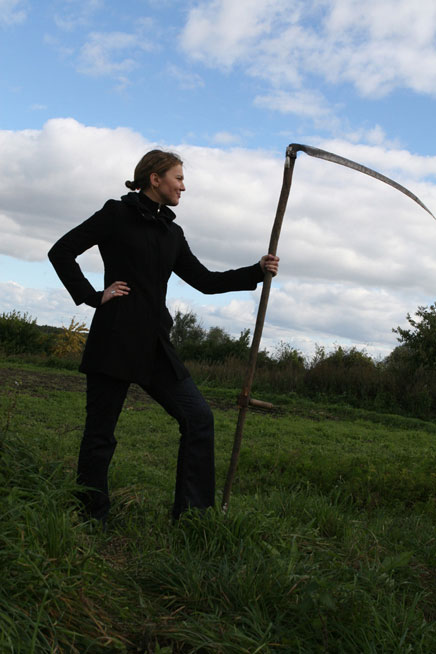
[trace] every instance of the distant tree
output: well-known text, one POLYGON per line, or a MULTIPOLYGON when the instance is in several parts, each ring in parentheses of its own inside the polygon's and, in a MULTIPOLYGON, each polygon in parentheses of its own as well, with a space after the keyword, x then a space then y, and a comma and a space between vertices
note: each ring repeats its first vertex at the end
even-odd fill
POLYGON ((411 370, 416 368, 416 364, 412 350, 405 344, 396 346, 389 355, 382 360, 380 367, 384 370, 388 370, 392 372, 398 372, 402 374, 407 370, 411 371, 411 370))
POLYGON ((325 347, 320 345, 316 343, 315 346, 315 351, 310 362, 310 366, 311 368, 315 368, 320 362, 324 361, 327 355, 326 352, 325 347))
POLYGON ((250 329, 243 330, 238 338, 233 337, 221 327, 215 326, 205 330, 200 324, 196 315, 192 312, 183 313, 178 310, 174 317, 170 337, 182 360, 186 361, 190 360, 216 362, 225 360, 230 357, 234 357, 244 359, 248 357, 250 336, 250 329))
POLYGON ((206 333, 198 321, 197 316, 191 311, 183 313, 178 309, 173 319, 173 325, 170 334, 171 341, 176 348, 180 348, 185 342, 201 342, 205 337, 206 333))
POLYGON ((250 346, 250 330, 251 329, 247 328, 243 330, 242 330, 239 337, 238 341, 241 345, 242 346, 247 348, 247 350, 250 346))
POLYGON ((406 347, 416 365, 431 369, 436 369, 436 305, 433 304, 428 307, 420 305, 415 313, 416 319, 407 314, 407 320, 412 329, 406 329, 398 327, 391 330, 398 335, 397 339, 402 345, 406 347))
POLYGON ((273 362, 277 364, 280 368, 287 367, 291 367, 297 369, 305 369, 305 358, 301 352, 291 346, 288 342, 280 341, 274 350, 272 357, 273 362))
POLYGON ((350 369, 351 368, 373 368, 375 364, 372 358, 364 351, 359 350, 354 346, 347 348, 337 345, 334 351, 326 355, 323 361, 329 365, 333 365, 340 368, 350 369))
POLYGON ((210 327, 207 333, 206 339, 210 344, 214 346, 218 346, 226 344, 232 340, 229 334, 222 328, 218 326, 210 327))
POLYGON ((173 325, 170 334, 171 341, 174 346, 183 360, 198 359, 198 349, 204 341, 206 336, 206 332, 199 322, 196 315, 191 311, 184 313, 178 310, 173 319, 173 325))
POLYGON ((208 331, 201 352, 202 358, 211 362, 215 362, 224 361, 230 357, 244 360, 248 358, 249 349, 250 329, 243 330, 238 338, 233 337, 220 327, 211 327, 208 331))
POLYGON ((47 334, 54 334, 56 335, 62 332, 62 327, 53 326, 47 325, 38 325, 38 328, 42 333, 47 334))

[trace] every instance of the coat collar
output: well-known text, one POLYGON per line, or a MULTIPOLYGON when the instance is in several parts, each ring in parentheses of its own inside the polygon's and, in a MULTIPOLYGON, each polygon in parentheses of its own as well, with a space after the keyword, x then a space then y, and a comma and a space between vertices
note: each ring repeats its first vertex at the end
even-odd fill
POLYGON ((129 192, 129 193, 121 197, 121 201, 137 209, 146 219, 150 220, 154 219, 165 225, 172 222, 176 218, 176 214, 166 205, 160 205, 149 198, 148 196, 141 192, 129 192))

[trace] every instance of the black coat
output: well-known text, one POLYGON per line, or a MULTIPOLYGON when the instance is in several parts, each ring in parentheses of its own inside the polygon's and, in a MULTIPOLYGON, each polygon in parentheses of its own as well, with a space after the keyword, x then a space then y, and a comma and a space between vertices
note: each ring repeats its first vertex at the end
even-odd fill
POLYGON ((167 206, 159 206, 142 193, 131 192, 122 197, 120 201, 110 200, 90 218, 63 236, 50 250, 48 256, 61 280, 77 305, 85 303, 96 308, 80 368, 82 372, 97 372, 133 382, 147 383, 159 340, 169 356, 178 377, 182 378, 189 374, 177 358, 169 340, 172 319, 165 304, 168 280, 172 272, 201 292, 210 294, 241 290, 253 290, 264 277, 259 264, 223 272, 210 272, 192 253, 180 226, 174 222, 175 214, 167 206), (97 244, 104 263, 104 288, 116 281, 125 281, 131 289, 129 295, 114 298, 101 305, 102 291, 96 291, 85 277, 75 259, 78 255, 97 244))

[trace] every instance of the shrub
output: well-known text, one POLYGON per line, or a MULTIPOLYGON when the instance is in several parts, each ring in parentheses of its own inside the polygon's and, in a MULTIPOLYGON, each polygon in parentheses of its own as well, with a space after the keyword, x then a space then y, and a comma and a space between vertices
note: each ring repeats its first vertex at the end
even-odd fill
POLYGON ((4 353, 8 355, 21 354, 27 353, 32 354, 44 351, 44 346, 45 338, 36 324, 36 319, 34 319, 27 313, 22 314, 14 310, 8 313, 2 313, 0 316, 0 346, 4 353))
POLYGON ((353 399, 372 399, 377 396, 380 382, 380 373, 376 364, 370 356, 354 347, 347 349, 337 345, 335 350, 327 355, 322 349, 318 351, 306 376, 306 387, 309 393, 321 393, 334 396, 342 396, 348 400, 353 399))
POLYGON ((53 350, 53 355, 60 358, 73 356, 81 353, 86 341, 86 335, 89 331, 85 324, 77 322, 73 317, 68 328, 64 326, 62 328, 62 332, 56 337, 53 350))

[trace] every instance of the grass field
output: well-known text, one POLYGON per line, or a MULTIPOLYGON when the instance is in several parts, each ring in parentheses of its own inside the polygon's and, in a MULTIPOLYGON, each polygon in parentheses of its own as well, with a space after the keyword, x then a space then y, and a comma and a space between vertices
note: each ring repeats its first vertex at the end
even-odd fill
MULTIPOLYGON (((252 411, 247 419, 241 457, 228 515, 217 508, 200 517, 192 513, 172 527, 170 517, 178 439, 177 427, 156 404, 133 385, 123 410, 117 430, 118 447, 110 472, 113 509, 107 531, 80 521, 74 499, 74 470, 84 417, 84 380, 74 372, 45 371, 26 365, 12 367, 6 362, 1 363, 0 550, 0 654, 207 653, 225 654, 288 653, 429 654, 436 651, 436 423, 338 406, 313 403, 291 396, 271 397, 276 408, 270 413, 252 411)), ((202 388, 215 412, 218 504, 227 468, 236 421, 235 391, 202 388)))

